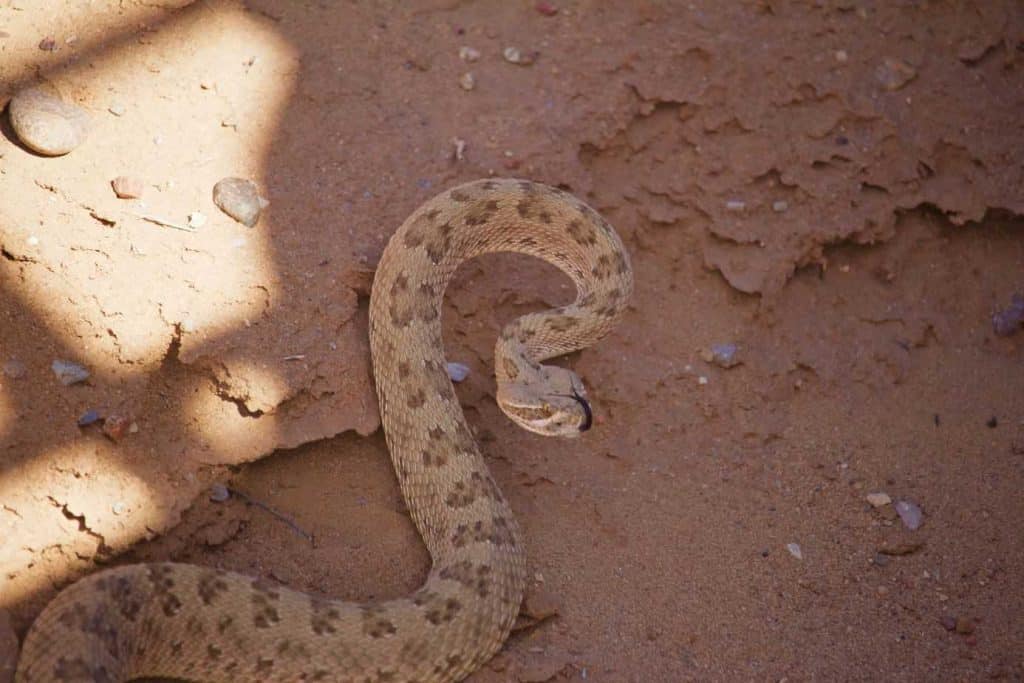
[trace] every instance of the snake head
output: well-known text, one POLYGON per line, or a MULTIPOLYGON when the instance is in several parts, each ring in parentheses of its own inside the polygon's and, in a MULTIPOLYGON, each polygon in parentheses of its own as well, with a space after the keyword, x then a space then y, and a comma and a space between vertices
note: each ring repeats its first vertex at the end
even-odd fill
POLYGON ((497 398, 500 408, 515 422, 528 431, 547 436, 577 437, 591 427, 593 419, 591 408, 581 381, 575 373, 567 369, 554 366, 540 366, 538 372, 520 376, 515 380, 499 383, 497 398))

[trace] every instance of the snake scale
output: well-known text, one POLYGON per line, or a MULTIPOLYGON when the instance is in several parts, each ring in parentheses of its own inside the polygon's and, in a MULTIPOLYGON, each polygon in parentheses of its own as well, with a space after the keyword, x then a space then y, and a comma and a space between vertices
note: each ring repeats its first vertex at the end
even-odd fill
POLYGON ((572 371, 540 362, 593 344, 611 329, 623 312, 633 287, 630 261, 617 233, 595 210, 565 191, 525 180, 487 179, 466 183, 428 200, 405 221, 386 247, 376 272, 370 302, 370 342, 382 423, 402 495, 434 562, 424 585, 407 598, 364 604, 337 601, 218 569, 169 562, 122 566, 90 575, 60 592, 36 619, 25 639, 16 676, 17 683, 117 682, 145 676, 219 682, 328 681, 351 683, 438 683, 461 680, 499 651, 518 613, 526 583, 526 563, 518 526, 507 501, 490 474, 463 415, 446 370, 441 333, 441 303, 447 283, 461 262, 487 252, 520 252, 544 259, 565 272, 578 288, 575 301, 567 306, 523 316, 505 326, 495 346, 498 404, 516 423, 536 433, 574 437, 591 425, 591 410, 579 379, 572 371))

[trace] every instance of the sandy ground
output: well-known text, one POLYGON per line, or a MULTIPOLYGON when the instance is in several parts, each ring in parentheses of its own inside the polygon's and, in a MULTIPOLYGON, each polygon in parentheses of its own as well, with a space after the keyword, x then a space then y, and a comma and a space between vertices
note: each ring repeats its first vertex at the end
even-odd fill
POLYGON ((1024 289, 1024 11, 1017 2, 566 2, 509 2, 57 1, 3 0, 0 4, 0 103, 34 80, 48 80, 93 117, 89 139, 65 158, 39 158, 17 143, 4 116, 0 153, 0 402, 0 603, 19 635, 60 586, 112 562, 167 558, 251 572, 305 590, 352 599, 400 596, 423 580, 429 562, 400 500, 378 425, 366 344, 366 283, 389 235, 417 204, 444 188, 488 174, 528 177, 566 188, 591 202, 617 226, 633 256, 638 292, 623 327, 599 345, 565 360, 588 384, 598 412, 597 428, 575 443, 556 442, 520 432, 495 407, 490 351, 499 327, 523 312, 567 301, 569 283, 548 266, 512 256, 483 258, 460 270, 445 308, 446 355, 472 368, 458 392, 494 472, 522 521, 531 561, 530 609, 558 614, 522 629, 472 681, 961 680, 1024 679, 1024 365, 1024 334, 994 335, 991 316, 1024 289), (271 203, 255 229, 238 225, 212 205, 211 187, 222 176, 253 177, 271 203), (116 442, 77 420, 90 409, 137 425, 116 442), (55 358, 82 363, 92 374, 85 383, 64 387, 49 369, 55 358), (910 531, 891 504, 872 506, 876 492, 920 507, 924 523, 910 531), (243 497, 213 503, 208 489, 219 481, 292 519, 298 530, 243 497), (142 199, 117 200, 108 183, 121 174, 145 180, 142 199), (183 224, 194 211, 208 219, 195 233, 157 226, 141 214, 183 224), (739 365, 723 369, 706 352, 723 343, 737 344, 739 365), (480 51, 476 62, 459 57, 462 46, 480 51), (529 65, 505 60, 514 46, 529 65))

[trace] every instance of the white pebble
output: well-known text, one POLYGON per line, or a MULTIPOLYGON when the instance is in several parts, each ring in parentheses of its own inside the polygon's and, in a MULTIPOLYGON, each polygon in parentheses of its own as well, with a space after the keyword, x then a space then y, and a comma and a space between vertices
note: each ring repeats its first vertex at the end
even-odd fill
POLYGON ((698 379, 698 384, 701 385, 706 385, 710 382, 706 376, 699 376, 698 379))
POLYGON ((461 46, 459 49, 459 58, 467 62, 474 62, 478 60, 481 55, 480 51, 468 46, 461 46))
POLYGON ((189 214, 188 219, 188 225, 193 228, 197 229, 201 227, 206 223, 207 219, 205 215, 200 212, 196 211, 189 214))
POLYGON ((800 545, 796 543, 788 543, 786 547, 789 553, 794 557, 799 560, 803 559, 802 555, 802 551, 800 545))
POLYGON ((923 512, 917 505, 912 502, 904 500, 896 501, 894 506, 897 513, 900 517, 905 527, 912 531, 918 529, 923 522, 923 512))
POLYGON ((468 376, 470 372, 470 368, 463 364, 455 362, 447 362, 447 371, 450 378, 453 382, 458 383, 464 381, 468 376))
POLYGON ((112 512, 116 515, 122 515, 128 511, 128 507, 126 503, 120 501, 113 504, 112 508, 112 512))
POLYGON ((230 492, 227 487, 222 484, 217 483, 210 487, 210 500, 214 502, 225 502, 230 496, 230 492))
POLYGON ((788 208, 788 201, 780 200, 773 202, 772 207, 773 211, 778 212, 785 212, 788 208))
POLYGON ((472 73, 468 72, 462 75, 459 79, 459 84, 461 88, 467 91, 472 91, 475 87, 475 78, 472 73))
POLYGON ((746 206, 745 202, 741 200, 728 200, 725 205, 727 210, 732 211, 741 211, 745 210, 746 206))
POLYGON ((883 492, 878 492, 874 493, 871 493, 866 496, 866 500, 874 507, 881 507, 891 503, 891 499, 889 495, 883 492))

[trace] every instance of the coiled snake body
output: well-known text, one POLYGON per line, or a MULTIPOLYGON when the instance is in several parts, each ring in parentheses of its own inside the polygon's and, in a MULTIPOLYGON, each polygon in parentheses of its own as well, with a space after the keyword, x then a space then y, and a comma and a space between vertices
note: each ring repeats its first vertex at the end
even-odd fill
POLYGON ((402 493, 434 563, 424 586, 408 597, 363 605, 313 596, 236 574, 199 566, 169 563, 123 566, 91 575, 61 592, 36 619, 25 641, 16 678, 17 683, 114 682, 144 676, 203 681, 303 681, 436 683, 461 680, 497 652, 516 618, 525 586, 525 558, 516 521, 508 504, 486 467, 454 394, 443 356, 440 313, 444 289, 460 262, 486 252, 522 252, 559 266, 579 290, 575 302, 554 310, 526 315, 507 325, 496 344, 497 399, 503 410, 522 427, 543 434, 571 436, 590 426, 590 410, 579 378, 571 371, 539 362, 592 344, 609 331, 623 311, 633 286, 628 256, 612 227, 587 205, 561 190, 522 180, 496 179, 471 182, 436 196, 415 211, 392 238, 377 268, 370 304, 370 340, 382 422, 402 493))

